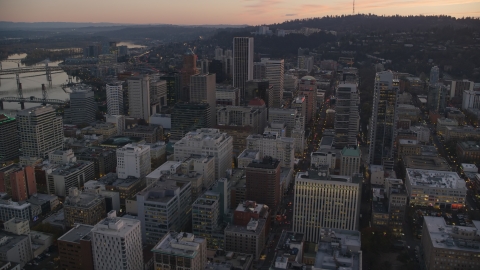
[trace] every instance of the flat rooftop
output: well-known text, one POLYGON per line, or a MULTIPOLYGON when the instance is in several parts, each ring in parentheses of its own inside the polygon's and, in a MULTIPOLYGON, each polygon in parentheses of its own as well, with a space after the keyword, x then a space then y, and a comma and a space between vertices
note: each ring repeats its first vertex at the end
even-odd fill
POLYGON ((430 236, 433 247, 442 249, 451 250, 475 252, 480 253, 480 243, 478 240, 480 236, 479 229, 480 231, 480 221, 474 220, 473 223, 474 227, 447 225, 444 218, 442 217, 424 216, 424 223, 430 236))
POLYGON ((106 140, 101 143, 102 146, 117 147, 122 147, 125 145, 133 143, 139 143, 143 141, 144 139, 140 137, 119 136, 113 136, 115 137, 110 137, 110 138, 106 140))
POLYGON ((255 159, 256 157, 256 156, 259 152, 258 150, 246 149, 237 157, 240 158, 244 158, 255 159))
POLYGON ((0 244, 0 252, 1 254, 5 254, 11 249, 19 243, 23 241, 27 238, 29 238, 29 236, 25 235, 18 235, 4 231, 0 231, 0 242, 3 244, 0 244))
POLYGON ((146 201, 163 203, 167 203, 175 197, 175 193, 178 189, 182 189, 182 188, 187 182, 176 181, 172 180, 160 180, 151 185, 138 193, 137 196, 144 196, 146 201))
POLYGON ((268 207, 263 204, 257 204, 256 202, 252 201, 244 201, 244 204, 240 203, 235 210, 235 211, 244 212, 256 212, 260 214, 263 209, 267 209, 268 212, 268 207))
POLYGON ((90 240, 90 234, 94 226, 87 225, 83 224, 77 224, 76 226, 66 233, 60 237, 59 236, 58 240, 63 241, 77 243, 79 243, 81 239, 88 240, 90 240))
POLYGON ((449 171, 451 170, 450 166, 446 160, 444 158, 435 156, 404 156, 403 161, 405 168, 430 170, 445 171, 449 171))
POLYGON ((460 146, 463 150, 472 151, 480 151, 480 141, 460 141, 462 142, 458 142, 458 146, 460 146))
POLYGON ((159 243, 156 244, 152 250, 153 253, 159 253, 184 257, 193 258, 197 255, 200 250, 200 246, 202 242, 207 241, 204 239, 195 237, 193 234, 180 232, 181 233, 169 233, 162 238, 159 243))
MULTIPOLYGON (((262 234, 263 228, 266 224, 266 220, 264 219, 259 219, 254 221, 258 222, 256 228, 255 226, 255 230, 249 230, 248 231, 247 226, 236 225, 232 224, 228 224, 226 228, 225 227, 225 232, 241 233, 245 234, 249 234, 260 235, 261 232, 262 234)), ((252 220, 248 223, 250 224, 252 221, 252 220)))
MULTIPOLYGON (((235 252, 227 252, 213 251, 213 253, 211 256, 207 255, 209 261, 205 269, 206 270, 229 270, 233 269, 238 270, 245 270, 250 269, 252 262, 254 258, 252 254, 248 254, 235 252)), ((207 254, 209 253, 207 250, 207 254)))
POLYGON ((354 231, 331 229, 325 228, 327 229, 322 229, 321 235, 321 239, 318 244, 318 250, 315 257, 315 261, 314 265, 316 269, 345 269, 354 270, 361 269, 361 262, 359 253, 361 245, 361 239, 360 232, 354 231), (345 249, 341 248, 345 246, 345 249))
POLYGON ((456 172, 444 171, 429 170, 415 169, 407 168, 406 171, 407 177, 407 181, 410 181, 411 186, 417 186, 437 188, 443 188, 462 189, 466 190, 466 183, 456 172))
POLYGON ((95 181, 97 182, 95 184, 113 186, 118 187, 127 188, 134 185, 142 180, 141 178, 138 178, 130 176, 124 179, 118 178, 118 175, 115 173, 109 173, 95 181))
POLYGON ((85 168, 93 163, 89 161, 77 160, 76 162, 63 164, 55 168, 51 175, 59 175, 66 176, 76 172, 85 168))
POLYGON ((97 233, 107 235, 120 236, 124 236, 134 229, 135 226, 140 226, 140 221, 138 220, 120 217, 108 217, 97 223, 92 230, 92 233, 97 233))

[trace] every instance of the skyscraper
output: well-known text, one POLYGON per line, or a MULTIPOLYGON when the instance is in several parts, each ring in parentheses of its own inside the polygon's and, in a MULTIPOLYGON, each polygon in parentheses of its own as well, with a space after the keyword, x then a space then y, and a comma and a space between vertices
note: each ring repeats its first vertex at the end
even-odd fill
POLYGON ((338 149, 342 149, 348 145, 357 145, 357 136, 359 128, 359 123, 358 98, 358 92, 356 84, 348 83, 342 83, 338 85, 336 92, 335 119, 334 129, 335 127, 335 147, 338 149))
POLYGON ((8 116, 4 114, 0 114, 0 162, 4 162, 15 158, 19 156, 20 143, 18 134, 17 133, 17 123, 16 119, 8 116))
POLYGON ((431 68, 430 73, 430 82, 429 80, 430 85, 434 85, 438 83, 439 81, 439 79, 440 71, 438 66, 435 66, 431 68))
POLYGON ((185 102, 189 102, 189 96, 190 77, 198 73, 196 66, 197 61, 197 57, 191 49, 187 49, 183 57, 183 65, 181 71, 181 85, 182 89, 180 95, 180 100, 185 102))
POLYGON ((24 201, 37 192, 35 175, 33 167, 29 166, 22 167, 17 164, 12 164, 2 168, 0 168, 0 192, 5 193, 11 196, 13 201, 24 201))
POLYGON ((64 121, 68 123, 77 124, 91 123, 95 121, 96 110, 97 108, 94 97, 94 94, 91 87, 86 85, 80 85, 71 88, 72 92, 70 94, 70 108, 65 108, 64 121))
POLYGON ((17 112, 18 130, 20 139, 22 156, 27 157, 35 157, 44 158, 51 152, 63 148, 63 131, 62 118, 57 116, 56 117, 55 109, 51 106, 39 106, 17 112))
POLYGON ((316 80, 314 77, 310 76, 305 76, 301 78, 299 85, 299 95, 302 95, 306 97, 306 116, 305 122, 308 123, 312 120, 312 118, 316 111, 317 104, 316 100, 317 92, 316 80))
POLYGON ((233 86, 241 89, 240 97, 243 102, 245 95, 245 85, 248 80, 253 80, 253 69, 254 47, 254 41, 253 37, 234 37, 233 44, 233 86))
POLYGON ((179 99, 180 92, 181 88, 181 77, 179 73, 173 72, 160 77, 160 79, 165 80, 166 80, 167 92, 167 105, 169 106, 173 106, 179 99))
POLYGON ((260 62, 265 63, 265 77, 269 82, 270 85, 273 86, 273 107, 280 108, 283 104, 284 77, 284 59, 276 59, 262 58, 260 62))
POLYGON ((185 134, 191 131, 194 131, 200 128, 206 128, 211 122, 210 118, 211 116, 210 110, 212 110, 209 104, 203 103, 177 103, 174 107, 171 117, 171 139, 175 140, 179 140, 183 138, 185 134))
POLYGON ((148 122, 151 114, 150 107, 150 88, 149 75, 143 76, 132 77, 128 79, 128 85, 129 107, 129 115, 136 118, 143 119, 148 122))
POLYGON ((195 103, 205 103, 209 104, 210 108, 210 114, 208 127, 213 127, 216 123, 216 87, 215 74, 197 74, 190 77, 190 102, 195 103))
POLYGON ((369 158, 370 164, 379 165, 384 165, 385 168, 392 168, 393 166, 394 143, 396 134, 396 113, 399 87, 399 83, 398 79, 394 79, 394 74, 390 71, 376 72, 374 91, 372 114, 370 126, 370 141, 369 158))
POLYGON ((123 115, 124 113, 123 102, 123 94, 122 85, 119 81, 114 83, 106 84, 107 107, 107 111, 109 115, 123 115))
POLYGON ((154 79, 149 82, 150 93, 150 107, 151 109, 150 114, 159 113, 162 106, 166 106, 167 104, 167 82, 164 80, 161 80, 154 79))

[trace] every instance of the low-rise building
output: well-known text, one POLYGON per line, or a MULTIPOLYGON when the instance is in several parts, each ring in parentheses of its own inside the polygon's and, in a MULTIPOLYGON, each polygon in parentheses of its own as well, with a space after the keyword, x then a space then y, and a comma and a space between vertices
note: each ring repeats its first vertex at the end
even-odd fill
POLYGON ((480 128, 475 128, 471 126, 448 126, 445 128, 445 132, 444 137, 446 142, 451 141, 458 140, 456 141, 473 140, 480 140, 480 128))
POLYGON ((81 188, 87 180, 94 179, 94 163, 89 161, 83 161, 79 160, 73 163, 68 163, 61 165, 57 167, 51 171, 47 172, 47 186, 49 194, 54 194, 61 197, 65 197, 67 195, 67 191, 72 187, 81 188))
POLYGON ((240 168, 245 168, 254 160, 260 160, 260 152, 259 150, 245 149, 237 158, 238 163, 237 167, 240 168))
POLYGON ((106 211, 105 198, 102 196, 90 193, 83 193, 75 187, 69 188, 69 196, 66 197, 64 205, 65 223, 67 227, 73 227, 77 223, 89 225, 94 225, 104 218, 106 215, 106 211))
POLYGON ((467 190, 465 181, 455 172, 414 169, 407 168, 405 182, 406 190, 409 197, 410 205, 427 206, 432 206, 438 209, 454 209, 463 208, 465 204, 466 194, 467 190))
POLYGON ((242 225, 228 224, 225 230, 225 249, 229 251, 242 252, 254 255, 256 260, 258 260, 263 249, 265 245, 266 240, 265 233, 265 229, 267 220, 263 219, 251 219, 246 226, 242 225))
POLYGON ((447 161, 442 157, 434 156, 403 156, 402 160, 404 169, 405 168, 418 169, 426 170, 449 171, 451 171, 451 168, 447 161))
POLYGON ((113 149, 97 147, 89 147, 87 148, 83 148, 75 150, 75 155, 78 160, 88 161, 93 162, 94 166, 94 173, 95 179, 100 178, 109 173, 115 172, 117 163, 116 153, 113 149))
POLYGON ((118 192, 120 199, 120 205, 125 207, 125 202, 127 199, 134 198, 139 191, 143 190, 146 186, 146 182, 144 178, 131 177, 123 178, 119 178, 116 173, 110 173, 97 180, 92 180, 85 183, 85 189, 95 188, 95 187, 99 186, 103 189, 109 191, 118 192))
POLYGON ((30 203, 24 202, 14 202, 11 200, 5 200, 1 199, 0 202, 0 221, 4 222, 9 220, 13 218, 19 218, 23 219, 30 220, 31 216, 31 207, 30 203))
POLYGON ((33 257, 31 242, 29 235, 18 235, 10 233, 4 231, 0 231, 0 258, 3 260, 19 264, 23 268, 33 257))
POLYGON ((458 143, 457 141, 456 152, 457 156, 460 162, 472 162, 479 161, 480 159, 480 141, 459 141, 458 143))
POLYGON ((473 226, 469 227, 452 225, 447 225, 443 217, 437 217, 425 216, 424 219, 422 238, 423 257, 428 270, 447 269, 475 269, 479 267, 480 247, 480 239, 478 233, 480 229, 480 221, 473 220, 473 226))
POLYGON ((64 269, 81 270, 88 270, 93 269, 93 256, 91 240, 91 232, 94 226, 79 224, 57 239, 58 247, 60 268, 64 269))
POLYGON ((232 269, 239 270, 247 270, 251 269, 254 259, 254 255, 250 254, 236 252, 219 250, 207 250, 207 257, 208 263, 204 270, 228 270, 232 269))
POLYGON ((436 131, 438 135, 445 135, 447 126, 458 126, 458 122, 454 119, 444 118, 438 118, 437 121, 436 131))
POLYGON ((207 241, 190 233, 178 232, 180 233, 169 232, 153 247, 152 251, 155 257, 154 266, 155 269, 174 269, 197 270, 204 270, 207 263, 207 241))
POLYGON ((421 153, 421 145, 419 145, 417 140, 408 140, 402 139, 400 140, 399 141, 398 150, 398 154, 399 160, 402 156, 407 155, 420 155, 421 153))
POLYGON ((134 127, 129 129, 125 130, 123 135, 125 136, 134 137, 139 137, 143 139, 147 143, 155 143, 158 141, 162 141, 163 139, 163 130, 162 126, 148 126, 138 125, 134 127))
POLYGON ((27 235, 30 233, 29 220, 18 218, 13 218, 3 223, 5 232, 6 231, 17 235, 27 235))
POLYGON ((116 125, 112 123, 104 122, 96 122, 94 123, 93 123, 89 126, 81 129, 81 134, 84 135, 88 135, 93 134, 102 135, 105 140, 117 135, 118 129, 116 125))
POLYGON ((321 230, 320 239, 318 243, 318 250, 316 254, 314 266, 315 269, 333 269, 337 268, 344 269, 358 270, 362 269, 361 235, 359 231, 326 228, 321 230))
POLYGON ((49 248, 53 243, 54 239, 54 235, 53 234, 37 231, 31 231, 29 234, 31 241, 32 248, 33 252, 33 256, 36 257, 40 255, 49 249, 49 248))

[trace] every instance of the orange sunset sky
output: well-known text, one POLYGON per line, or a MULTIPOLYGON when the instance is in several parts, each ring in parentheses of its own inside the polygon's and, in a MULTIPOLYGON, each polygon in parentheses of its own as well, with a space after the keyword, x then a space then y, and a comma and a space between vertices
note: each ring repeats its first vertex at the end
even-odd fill
MULTIPOLYGON (((27 22, 102 22, 140 24, 178 24, 182 25, 215 24, 247 24, 252 25, 276 23, 291 19, 315 17, 330 15, 352 14, 352 1, 348 0, 170 0, 49 0, 0 0, 0 21, 27 22)), ((355 13, 371 13, 379 15, 438 15, 442 14, 457 17, 469 16, 474 17, 480 17, 480 0, 356 0, 355 7, 355 13)))

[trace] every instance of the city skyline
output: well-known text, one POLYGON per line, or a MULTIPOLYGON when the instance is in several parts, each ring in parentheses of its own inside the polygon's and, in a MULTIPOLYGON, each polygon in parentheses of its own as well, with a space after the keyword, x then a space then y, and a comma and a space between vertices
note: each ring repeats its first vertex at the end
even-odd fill
MULTIPOLYGON (((352 15, 352 0, 319 1, 309 0, 290 1, 282 0, 251 0, 231 1, 209 0, 203 1, 201 6, 189 3, 183 0, 168 3, 156 0, 141 0, 132 6, 130 1, 123 0, 109 1, 100 1, 86 0, 79 2, 52 0, 37 1, 19 0, 14 1, 0 0, 0 15, 2 21, 23 22, 87 22, 98 23, 103 22, 133 24, 172 24, 185 25, 218 24, 245 24, 252 25, 278 23, 288 20, 335 15, 352 15), (64 12, 73 9, 74 13, 64 12)), ((447 15, 455 17, 480 17, 480 0, 434 0, 416 1, 375 0, 361 1, 357 0, 355 4, 355 14, 400 15, 447 15)))

